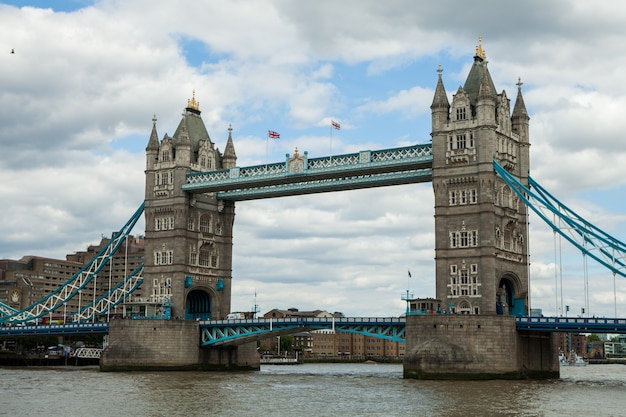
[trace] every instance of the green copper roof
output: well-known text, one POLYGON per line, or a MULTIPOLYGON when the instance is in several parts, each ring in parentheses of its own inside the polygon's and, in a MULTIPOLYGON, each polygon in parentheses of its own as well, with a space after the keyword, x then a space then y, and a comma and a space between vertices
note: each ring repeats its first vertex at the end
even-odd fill
POLYGON ((189 136, 191 147, 191 151, 194 152, 198 150, 199 146, 199 141, 208 139, 210 142, 210 138, 206 128, 200 115, 200 111, 192 108, 186 108, 182 118, 173 136, 174 146, 177 142, 183 125, 184 125, 189 136))
POLYGON ((495 98, 498 95, 492 79, 487 68, 487 63, 481 57, 475 56, 474 62, 466 80, 463 90, 470 96, 470 101, 472 105, 476 105, 476 101, 483 78, 485 78, 489 84, 490 89, 495 98))

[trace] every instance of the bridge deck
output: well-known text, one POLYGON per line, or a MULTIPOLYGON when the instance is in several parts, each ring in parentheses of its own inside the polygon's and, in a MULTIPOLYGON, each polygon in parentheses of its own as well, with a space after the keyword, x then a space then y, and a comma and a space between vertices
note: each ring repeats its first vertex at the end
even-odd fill
MULTIPOLYGON (((252 340, 272 335, 287 334, 306 330, 327 329, 361 334, 400 342, 404 342, 405 317, 352 317, 334 318, 300 318, 232 320, 199 321, 201 346, 233 345, 246 343, 252 340)), ((583 333, 607 333, 622 334, 626 333, 626 318, 596 318, 536 317, 525 316, 516 318, 516 327, 518 331, 562 332, 583 333)), ((73 323, 66 324, 11 326, 0 326, 0 337, 16 336, 108 333, 109 323, 73 323)))

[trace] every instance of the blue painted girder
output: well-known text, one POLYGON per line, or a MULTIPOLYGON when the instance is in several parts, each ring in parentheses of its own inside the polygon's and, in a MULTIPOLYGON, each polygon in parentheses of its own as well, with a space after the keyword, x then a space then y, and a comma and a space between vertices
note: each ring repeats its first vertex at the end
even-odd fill
POLYGON ((24 325, 0 326, 0 336, 17 336, 40 335, 68 335, 91 334, 104 334, 108 333, 109 327, 109 323, 105 322, 97 322, 93 323, 82 323, 62 324, 40 325, 24 325))
POLYGON ((618 318, 588 318, 574 317, 570 318, 564 317, 516 317, 516 327, 518 331, 528 331, 557 332, 601 333, 617 333, 621 334, 626 333, 626 319, 618 318))
POLYGON ((302 331, 326 329, 360 334, 404 343, 405 321, 404 317, 376 318, 317 318, 303 317, 301 318, 235 320, 227 320, 205 321, 200 323, 201 335, 201 346, 205 347, 212 346, 244 344, 262 338, 284 334, 290 334, 302 331))
POLYGON ((558 200, 529 176, 528 181, 528 186, 525 185, 503 168, 498 162, 493 160, 494 169, 506 183, 520 198, 523 202, 557 233, 577 248, 585 255, 590 257, 615 274, 626 277, 626 244, 593 225, 558 200), (559 224, 555 223, 557 218, 559 224))
POLYGON ((294 170, 289 163, 295 159, 288 156, 285 162, 245 167, 235 167, 224 170, 208 172, 190 172, 187 176, 187 182, 181 187, 185 191, 199 193, 216 193, 217 198, 223 200, 246 200, 336 191, 425 182, 432 181, 432 144, 421 144, 411 146, 373 151, 361 151, 357 153, 314 158, 309 158, 306 152, 296 158, 301 162, 300 169, 294 170))

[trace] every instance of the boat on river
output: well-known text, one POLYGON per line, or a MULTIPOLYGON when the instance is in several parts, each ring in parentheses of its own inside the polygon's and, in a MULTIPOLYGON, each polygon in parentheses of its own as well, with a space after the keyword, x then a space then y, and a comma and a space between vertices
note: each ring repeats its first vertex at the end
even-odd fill
POLYGON ((588 363, 574 351, 571 351, 568 357, 563 352, 559 352, 559 362, 560 366, 586 366, 588 363))

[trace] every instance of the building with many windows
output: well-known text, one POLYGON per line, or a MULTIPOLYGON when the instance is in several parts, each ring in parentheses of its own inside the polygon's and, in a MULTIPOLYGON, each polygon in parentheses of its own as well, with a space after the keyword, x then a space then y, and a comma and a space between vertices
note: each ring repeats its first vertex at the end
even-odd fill
MULTIPOLYGON (((78 271, 90 261, 109 243, 111 239, 103 237, 98 244, 89 246, 86 250, 67 255, 65 260, 33 256, 25 256, 18 260, 0 260, 0 302, 18 310, 24 309, 50 295, 74 276, 78 271)), ((119 249, 104 266, 97 276, 64 305, 52 313, 51 317, 41 318, 44 322, 49 320, 64 321, 67 315, 78 310, 102 296, 144 262, 144 238, 140 236, 129 236, 121 245, 119 249)), ((144 297, 143 288, 139 287, 134 293, 134 297, 144 297)))
MULTIPOLYGON (((399 359, 405 355, 405 343, 397 342, 358 334, 336 331, 328 329, 294 333, 293 347, 304 352, 306 357, 321 359, 380 359, 384 360, 399 359)), ((330 313, 324 310, 300 311, 294 307, 286 310, 274 309, 264 314, 263 318, 312 317, 343 317, 342 313, 330 313)), ((261 345, 266 352, 278 352, 277 345, 280 339, 276 337, 270 337, 260 341, 261 345)))

